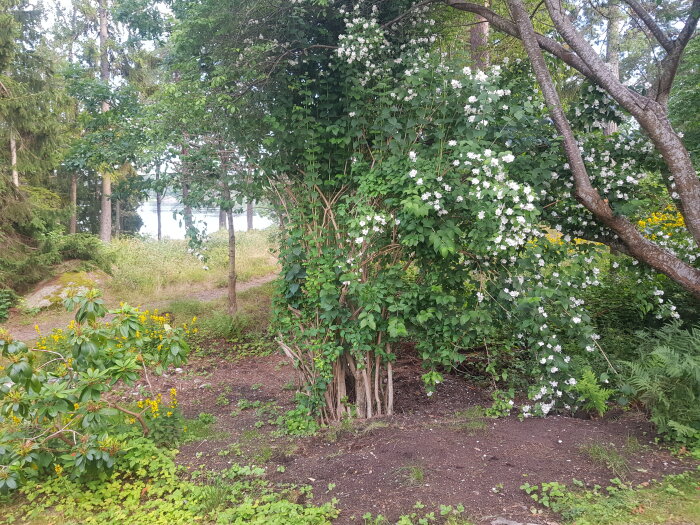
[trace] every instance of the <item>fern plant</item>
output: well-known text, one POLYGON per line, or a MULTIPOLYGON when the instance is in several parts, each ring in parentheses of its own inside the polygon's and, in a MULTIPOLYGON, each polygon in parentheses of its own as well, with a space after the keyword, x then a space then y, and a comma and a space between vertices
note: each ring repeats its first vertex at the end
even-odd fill
POLYGON ((652 334, 642 334, 636 361, 625 361, 627 382, 636 399, 643 404, 660 433, 676 441, 691 445, 700 445, 700 325, 685 331, 679 323, 673 323, 652 334))
POLYGON ((603 388, 598 382, 596 375, 589 366, 584 371, 575 388, 579 395, 579 400, 582 404, 582 409, 590 412, 595 411, 599 416, 603 416, 608 408, 607 402, 614 392, 612 389, 603 388))
POLYGON ((9 312, 10 308, 14 306, 17 300, 17 296, 12 290, 6 289, 0 289, 0 322, 4 322, 9 316, 9 312))

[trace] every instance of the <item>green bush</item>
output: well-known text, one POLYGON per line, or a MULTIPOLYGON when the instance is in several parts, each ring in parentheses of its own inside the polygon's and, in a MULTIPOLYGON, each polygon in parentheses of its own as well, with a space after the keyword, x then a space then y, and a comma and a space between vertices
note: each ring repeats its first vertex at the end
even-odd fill
POLYGON ((692 445, 700 445, 700 325, 685 331, 679 323, 672 323, 652 334, 648 333, 641 335, 636 360, 624 362, 627 385, 622 389, 633 395, 649 411, 651 420, 656 425, 659 432, 672 440, 692 445))
POLYGON ((109 256, 102 242, 95 235, 84 233, 78 233, 76 234, 63 236, 60 241, 58 251, 63 259, 77 259, 94 262, 97 266, 105 271, 109 271, 113 258, 109 256))
POLYGON ((126 429, 146 436, 152 433, 158 442, 177 438, 177 402, 174 389, 170 393, 170 404, 164 408, 161 395, 138 402, 136 409, 106 395, 119 381, 132 386, 146 367, 153 367, 157 372, 171 365, 178 366, 185 361, 188 351, 185 337, 187 328, 172 328, 165 317, 152 316, 126 305, 110 312, 116 317, 108 323, 100 322, 107 312, 97 290, 91 290, 83 295, 66 298, 65 303, 68 309, 77 308, 74 322, 65 330, 57 330, 50 336, 40 338, 32 349, 0 329, 0 354, 7 365, 0 372, 0 494, 10 492, 32 480, 41 482, 54 472, 76 479, 95 478, 110 470, 128 442, 118 436, 126 429), (161 419, 172 419, 173 425, 160 424, 161 419))

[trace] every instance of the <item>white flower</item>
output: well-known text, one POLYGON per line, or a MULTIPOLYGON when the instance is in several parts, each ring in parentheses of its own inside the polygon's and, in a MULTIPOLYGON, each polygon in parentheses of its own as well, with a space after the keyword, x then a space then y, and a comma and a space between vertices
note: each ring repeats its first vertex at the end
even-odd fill
POLYGON ((503 162, 508 163, 509 163, 513 162, 515 158, 512 154, 508 153, 502 157, 503 162))
POLYGON ((415 162, 416 161, 417 155, 415 151, 410 151, 408 155, 410 160, 413 162, 415 162))
POLYGON ((581 322, 581 318, 577 316, 576 316, 572 318, 572 322, 575 324, 579 324, 581 322))
POLYGON ((485 149, 483 153, 484 153, 485 157, 486 155, 487 157, 492 155, 492 150, 488 149, 485 149))
POLYGON ((453 147, 457 145, 457 141, 455 140, 450 140, 448 143, 449 146, 453 147))
POLYGON ((551 367, 550 372, 551 374, 556 373, 559 369, 556 367, 551 367))
POLYGON ((355 243, 360 244, 362 244, 364 240, 364 238, 363 237, 359 237, 355 239, 355 243))
POLYGON ((472 96, 469 97, 468 100, 469 103, 475 103, 477 101, 477 97, 472 95, 472 96))
POLYGON ((414 178, 416 177, 418 173, 416 169, 412 169, 409 173, 409 177, 414 178))
POLYGON ((355 117, 356 113, 354 111, 349 113, 349 117, 355 117))
POLYGON ((419 185, 423 185, 423 180, 424 179, 420 178, 416 180, 416 184, 419 185))

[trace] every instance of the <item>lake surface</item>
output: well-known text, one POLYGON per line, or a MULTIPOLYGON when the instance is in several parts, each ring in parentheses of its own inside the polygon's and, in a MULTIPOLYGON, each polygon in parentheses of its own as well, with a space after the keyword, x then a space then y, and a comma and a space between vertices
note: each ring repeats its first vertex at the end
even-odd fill
MULTIPOLYGON (((183 207, 176 199, 165 197, 161 205, 161 229, 163 238, 178 239, 185 239, 185 229, 182 213, 183 207)), ((157 224, 156 201, 154 197, 142 204, 138 209, 138 213, 143 221, 143 225, 140 230, 140 234, 157 237, 157 224)), ((193 209, 193 219, 198 229, 210 234, 216 232, 219 228, 219 209, 193 209)), ((234 216, 234 231, 247 231, 247 222, 245 213, 234 216)), ((272 220, 255 214, 253 220, 253 228, 258 229, 264 229, 272 224, 272 220)))

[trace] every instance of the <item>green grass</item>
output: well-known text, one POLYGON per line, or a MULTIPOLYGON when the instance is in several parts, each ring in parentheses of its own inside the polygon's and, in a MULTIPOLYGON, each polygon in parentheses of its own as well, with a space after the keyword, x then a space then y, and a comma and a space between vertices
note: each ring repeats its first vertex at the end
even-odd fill
POLYGON ((629 462, 616 448, 613 444, 608 444, 590 443, 579 447, 580 451, 591 459, 593 462, 601 465, 608 469, 617 477, 623 478, 629 470, 629 462))
MULTIPOLYGON (((194 284, 206 285, 205 287, 222 287, 226 285, 228 277, 228 249, 226 232, 216 232, 210 239, 204 252, 208 258, 205 264, 194 255, 188 252, 187 242, 183 240, 165 240, 161 241, 130 238, 115 239, 110 246, 110 252, 114 258, 113 277, 109 285, 109 290, 113 296, 125 301, 143 303, 165 291, 173 292, 186 289, 194 284)), ((276 259, 270 252, 272 246, 271 230, 237 233, 236 261, 239 283, 274 272, 276 268, 276 259)))
POLYGON ((200 413, 198 417, 186 421, 183 443, 193 442, 207 440, 220 440, 228 438, 230 434, 224 431, 219 431, 213 428, 216 422, 216 418, 212 414, 200 413))
POLYGON ((485 408, 479 405, 475 405, 464 410, 455 412, 455 416, 457 420, 454 426, 459 430, 466 431, 470 436, 487 429, 485 408))
POLYGON ((424 468, 418 465, 409 465, 398 468, 398 472, 402 475, 405 482, 410 485, 419 485, 424 483, 426 476, 424 468))
POLYGON ((577 495, 562 513, 567 523, 579 525, 654 525, 658 524, 679 525, 691 525, 700 523, 700 473, 698 471, 675 476, 669 476, 663 481, 648 487, 614 491, 609 495, 592 495, 588 493, 577 495))

